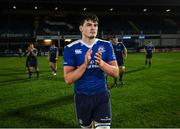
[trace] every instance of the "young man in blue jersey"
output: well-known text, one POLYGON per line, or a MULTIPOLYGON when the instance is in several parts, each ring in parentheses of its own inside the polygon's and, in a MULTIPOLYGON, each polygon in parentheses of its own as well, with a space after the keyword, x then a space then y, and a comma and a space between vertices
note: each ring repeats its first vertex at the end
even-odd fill
MULTIPOLYGON (((121 85, 125 84, 124 83, 123 80, 123 76, 125 72, 125 67, 124 62, 127 58, 127 50, 125 46, 122 42, 118 42, 118 38, 115 36, 114 35, 111 39, 111 42, 113 46, 117 61, 120 71, 119 69, 120 73, 119 71, 119 80, 121 85)), ((117 78, 114 78, 114 86, 117 86, 117 78)))
POLYGON ((52 42, 51 46, 48 53, 48 58, 50 63, 49 64, 52 71, 52 74, 55 76, 57 72, 57 67, 58 53, 58 49, 55 45, 55 42, 52 42))
POLYGON ((149 68, 150 68, 152 61, 152 55, 155 51, 155 47, 153 45, 151 41, 148 41, 147 45, 145 45, 144 49, 146 57, 145 64, 145 65, 149 64, 149 68))
POLYGON ((39 77, 39 70, 38 66, 37 57, 38 52, 36 48, 34 48, 34 44, 32 43, 31 42, 28 48, 28 51, 26 57, 27 55, 27 63, 26 61, 28 68, 29 79, 31 79, 32 75, 33 69, 35 69, 37 76, 37 80, 39 77))
POLYGON ((105 78, 106 74, 113 77, 118 77, 119 70, 116 59, 113 49, 112 45, 110 42, 98 39, 96 37, 98 29, 98 17, 93 14, 84 14, 80 23, 79 29, 82 35, 81 39, 73 42, 65 47, 64 52, 64 78, 66 83, 70 85, 70 84, 74 83, 75 100, 76 112, 79 123, 82 128, 89 128, 94 127, 97 129, 105 128, 103 129, 109 129, 111 124, 111 117, 110 98, 105 78))

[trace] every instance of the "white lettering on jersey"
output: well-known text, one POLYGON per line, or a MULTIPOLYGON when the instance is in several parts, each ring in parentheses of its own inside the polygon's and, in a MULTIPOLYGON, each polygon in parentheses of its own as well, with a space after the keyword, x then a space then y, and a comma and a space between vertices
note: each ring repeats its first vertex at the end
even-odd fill
POLYGON ((98 68, 100 66, 96 65, 90 65, 89 64, 88 69, 94 68, 98 68))
POLYGON ((88 69, 94 68, 98 68, 99 66, 95 64, 95 61, 93 60, 91 60, 89 64, 88 69))

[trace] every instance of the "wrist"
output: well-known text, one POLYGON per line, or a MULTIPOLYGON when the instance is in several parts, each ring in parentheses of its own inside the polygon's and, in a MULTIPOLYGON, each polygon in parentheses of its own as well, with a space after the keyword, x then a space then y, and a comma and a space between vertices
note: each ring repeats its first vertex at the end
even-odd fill
POLYGON ((88 64, 84 63, 83 62, 82 67, 86 69, 87 67, 87 65, 88 64))
POLYGON ((103 66, 105 62, 102 60, 99 65, 100 67, 104 67, 103 66))

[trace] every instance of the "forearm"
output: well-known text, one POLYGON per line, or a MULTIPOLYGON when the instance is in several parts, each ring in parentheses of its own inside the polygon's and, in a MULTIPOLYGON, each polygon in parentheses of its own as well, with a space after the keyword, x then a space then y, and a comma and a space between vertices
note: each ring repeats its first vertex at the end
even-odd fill
POLYGON ((31 52, 33 56, 37 56, 37 53, 31 52))
POLYGON ((50 52, 48 52, 48 60, 50 57, 50 52))
POLYGON ((70 85, 71 84, 75 81, 79 79, 84 73, 87 67, 87 64, 86 66, 83 62, 83 64, 79 66, 79 67, 74 70, 67 73, 64 71, 64 78, 66 83, 70 85))
POLYGON ((58 57, 59 53, 57 52, 56 57, 58 60, 58 57))
POLYGON ((123 60, 126 60, 127 58, 127 53, 124 53, 123 56, 123 60))
POLYGON ((25 55, 28 56, 30 55, 30 52, 29 52, 25 55))
POLYGON ((100 68, 101 69, 107 74, 110 76, 115 77, 115 78, 118 77, 119 73, 119 69, 116 63, 116 65, 111 65, 103 61, 99 66, 100 68))
POLYGON ((124 54, 123 52, 124 60, 128 59, 127 58, 127 50, 128 49, 124 48, 124 54))

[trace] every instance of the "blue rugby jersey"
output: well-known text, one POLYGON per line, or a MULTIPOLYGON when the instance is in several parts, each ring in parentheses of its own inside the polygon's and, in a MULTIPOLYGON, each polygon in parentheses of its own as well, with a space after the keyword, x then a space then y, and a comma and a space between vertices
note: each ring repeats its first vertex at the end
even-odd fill
POLYGON ((117 44, 113 44, 114 51, 118 62, 124 61, 123 60, 123 54, 125 46, 124 45, 122 42, 118 42, 117 44))
POLYGON ((58 48, 56 47, 50 47, 49 54, 50 52, 50 59, 55 59, 58 51, 58 48))
POLYGON ((150 45, 146 45, 145 47, 147 54, 152 54, 152 52, 154 48, 154 46, 150 45))
POLYGON ((84 63, 84 60, 86 52, 91 48, 92 48, 92 53, 90 62, 86 70, 80 79, 76 80, 74 83, 74 89, 76 94, 82 94, 91 95, 105 91, 109 90, 107 88, 104 71, 101 70, 97 64, 96 66, 94 55, 95 57, 95 53, 99 50, 97 49, 100 48, 102 55, 102 60, 106 61, 104 62, 109 62, 115 60, 116 60, 115 53, 114 55, 112 44, 107 41, 96 39, 94 43, 92 45, 88 45, 81 40, 78 40, 73 42, 65 47, 64 52, 64 66, 72 66, 77 68, 79 66, 84 63))

